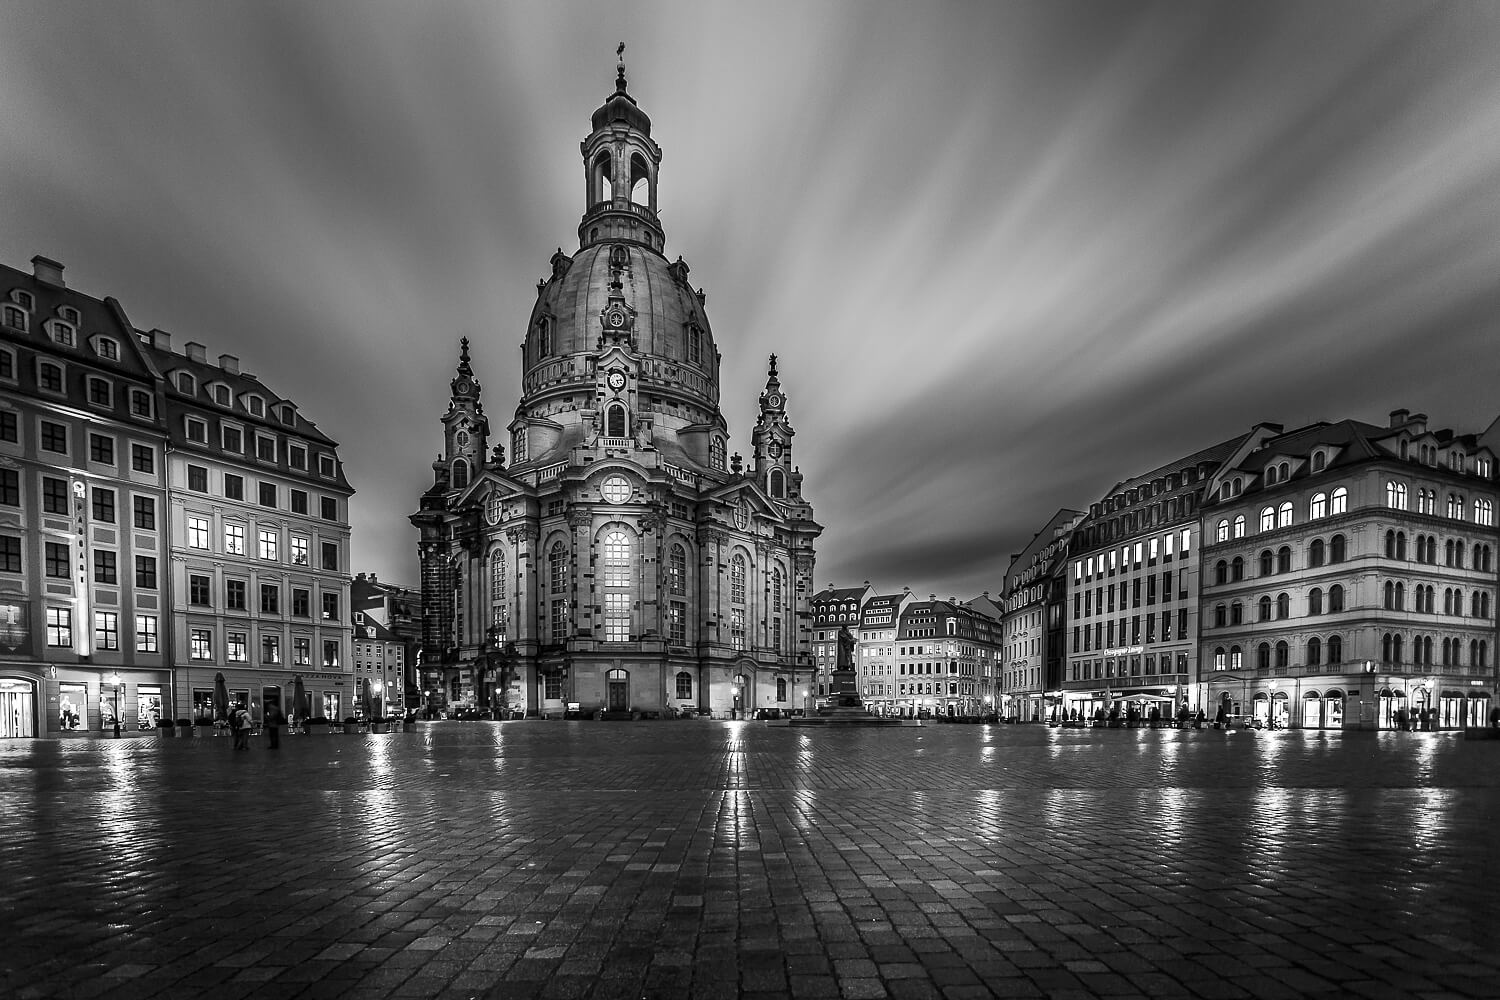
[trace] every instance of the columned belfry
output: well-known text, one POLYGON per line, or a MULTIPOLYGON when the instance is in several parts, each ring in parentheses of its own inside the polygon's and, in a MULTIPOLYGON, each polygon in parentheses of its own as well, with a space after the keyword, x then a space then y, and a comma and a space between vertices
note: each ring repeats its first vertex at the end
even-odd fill
MULTIPOLYGON (((463 341, 444 422, 444 450, 412 522, 420 530, 424 620, 422 685, 439 705, 537 714, 789 712, 809 706, 812 670, 808 613, 818 525, 791 457, 793 433, 774 355, 759 402, 748 470, 729 460, 729 428, 720 410, 720 360, 701 289, 692 287, 684 260, 667 261, 657 205, 661 149, 651 137, 651 121, 627 90, 622 47, 614 90, 596 112, 580 149, 586 184, 576 253, 554 252, 525 329, 520 355, 521 397, 506 431, 509 448, 492 446, 467 338, 463 341)), ((494 365, 502 352, 480 346, 474 358, 494 365)))

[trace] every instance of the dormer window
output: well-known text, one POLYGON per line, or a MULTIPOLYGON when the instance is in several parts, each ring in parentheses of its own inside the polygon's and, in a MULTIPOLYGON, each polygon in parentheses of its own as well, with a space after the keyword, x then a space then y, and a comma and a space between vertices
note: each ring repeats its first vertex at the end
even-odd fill
POLYGON ((512 439, 511 459, 513 463, 527 461, 527 440, 525 428, 521 427, 513 430, 512 439))
POLYGON ((7 305, 3 311, 3 322, 6 327, 24 332, 28 329, 27 314, 23 309, 17 306, 7 305))
POLYGON ((184 394, 191 395, 195 394, 195 382, 194 378, 190 373, 184 372, 179 372, 176 377, 176 382, 178 391, 184 394))
POLYGON ((192 441, 206 444, 208 440, 208 426, 205 420, 190 416, 185 418, 185 433, 187 438, 192 441))
POLYGON ((80 324, 80 316, 79 312, 75 307, 65 306, 59 309, 59 315, 64 321, 76 327, 80 324))
POLYGON ((218 405, 228 407, 232 405, 232 396, 229 386, 222 384, 218 384, 213 387, 214 402, 218 405))
POLYGON ((76 329, 70 324, 58 321, 52 321, 49 325, 51 335, 54 341, 60 345, 69 347, 76 346, 76 329))
MULTIPOLYGON (((1319 451, 1312 454, 1311 465, 1312 472, 1318 472, 1323 470, 1326 465, 1326 456, 1324 452, 1319 451)), ((1403 459, 1405 456, 1405 448, 1406 442, 1402 441, 1403 459)))
POLYGON ((284 424, 290 426, 295 425, 296 412, 295 408, 288 404, 284 404, 280 409, 278 418, 284 424))
POLYGON ((28 292, 21 290, 16 290, 11 293, 11 298, 13 302, 26 311, 31 311, 35 308, 33 296, 28 292))
POLYGON ((716 435, 710 438, 710 467, 717 471, 725 470, 726 450, 726 444, 722 437, 716 435))
POLYGON ((250 414, 257 417, 263 417, 265 412, 265 408, 263 399, 256 395, 251 395, 246 397, 246 406, 250 414))
POLYGON ((336 463, 333 457, 329 455, 320 455, 318 459, 319 467, 319 474, 327 478, 336 478, 337 472, 336 463))
POLYGON ((769 492, 772 497, 778 499, 784 499, 785 495, 785 475, 781 469, 777 468, 771 471, 768 482, 769 492))
POLYGON ((93 346, 96 354, 102 358, 113 361, 119 359, 119 343, 111 338, 96 335, 93 339, 93 346))

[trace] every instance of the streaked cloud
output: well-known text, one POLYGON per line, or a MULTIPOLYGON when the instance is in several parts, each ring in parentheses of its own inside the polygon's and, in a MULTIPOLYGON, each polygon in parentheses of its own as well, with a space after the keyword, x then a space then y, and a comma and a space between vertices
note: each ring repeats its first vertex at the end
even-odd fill
POLYGON ((1500 314, 1500 11, 1489 5, 1418 3, 631 4, 287 3, 105 5, 21 2, 0 8, 0 254, 18 267, 39 251, 63 261, 76 287, 119 297, 134 321, 235 354, 338 439, 355 485, 356 568, 414 582, 414 539, 404 519, 429 481, 458 336, 471 336, 492 422, 508 421, 520 389, 516 347, 552 249, 574 247, 584 185, 576 147, 612 82, 614 43, 625 39, 631 85, 665 150, 660 193, 670 256, 685 255, 703 286, 725 365, 724 413, 744 451, 768 352, 781 355, 807 490, 826 524, 817 581, 962 595, 997 589, 1006 561, 1059 506, 1085 506, 1118 480, 1264 421, 1381 417, 1396 405, 1427 411, 1438 424, 1475 430, 1495 417, 1495 316, 1500 314))

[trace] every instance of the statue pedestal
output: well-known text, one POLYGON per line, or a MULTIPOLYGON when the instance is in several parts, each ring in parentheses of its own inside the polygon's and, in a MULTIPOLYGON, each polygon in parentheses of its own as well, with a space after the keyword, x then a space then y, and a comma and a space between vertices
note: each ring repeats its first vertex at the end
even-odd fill
POLYGON ((851 669, 837 669, 832 673, 831 684, 833 691, 831 708, 820 709, 817 715, 790 719, 788 725, 796 727, 921 727, 921 722, 915 719, 877 716, 864 707, 858 691, 855 672, 851 669))

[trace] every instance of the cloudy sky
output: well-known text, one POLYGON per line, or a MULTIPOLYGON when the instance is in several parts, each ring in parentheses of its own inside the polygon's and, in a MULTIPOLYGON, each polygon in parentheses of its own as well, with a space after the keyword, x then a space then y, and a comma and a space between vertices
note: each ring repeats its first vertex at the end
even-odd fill
POLYGON ((768 352, 780 354, 806 492, 825 525, 816 583, 968 596, 998 588, 1008 561, 1059 506, 1085 506, 1119 481, 1268 420, 1288 425, 1349 416, 1380 422, 1396 406, 1427 412, 1436 425, 1479 431, 1500 413, 1500 5, 1484 3, 535 3, 78 3, 11 0, 0 6, 0 260, 23 269, 37 252, 64 262, 73 288, 119 298, 134 323, 233 354, 335 438, 354 485, 355 568, 415 584, 415 536, 405 519, 430 479, 459 336, 469 335, 493 424, 507 423, 519 394, 518 343, 553 249, 574 250, 583 196, 578 144, 613 82, 616 42, 626 41, 629 82, 665 151, 659 195, 670 257, 682 254, 707 290, 734 449, 745 451, 768 352))

